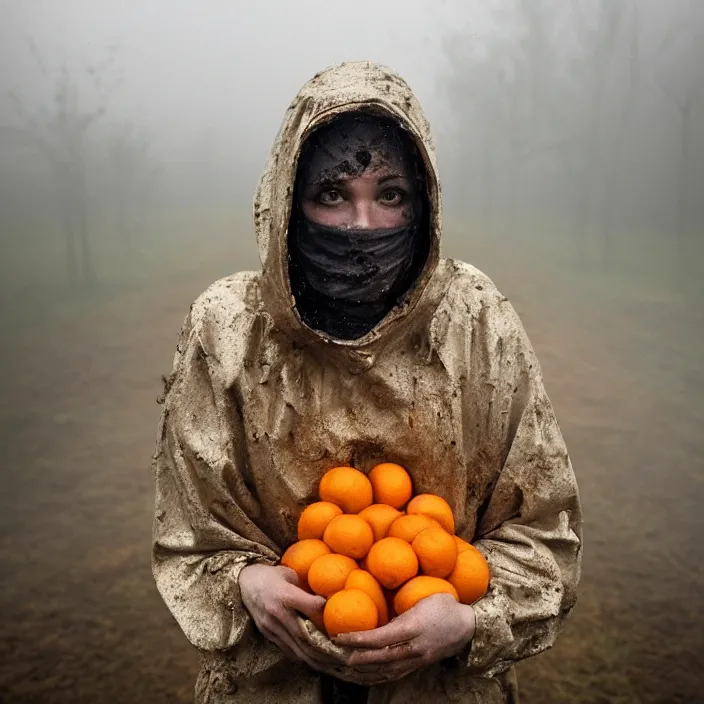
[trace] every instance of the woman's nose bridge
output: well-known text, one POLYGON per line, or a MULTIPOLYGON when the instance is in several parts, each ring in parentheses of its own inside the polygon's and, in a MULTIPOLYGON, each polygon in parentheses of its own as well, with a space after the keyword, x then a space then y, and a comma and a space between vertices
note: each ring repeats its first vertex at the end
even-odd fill
POLYGON ((374 203, 371 198, 363 197, 359 197, 354 200, 353 219, 351 226, 359 229, 370 228, 372 224, 372 210, 374 203))

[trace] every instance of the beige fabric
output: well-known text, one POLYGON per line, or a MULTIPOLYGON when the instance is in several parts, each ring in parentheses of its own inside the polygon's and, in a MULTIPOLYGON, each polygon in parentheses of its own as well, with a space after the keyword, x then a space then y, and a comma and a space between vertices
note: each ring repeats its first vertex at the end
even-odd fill
POLYGON ((410 469, 417 492, 435 492, 447 498, 455 513, 459 535, 475 543, 488 559, 492 573, 489 591, 476 605, 477 632, 469 651, 455 660, 432 666, 401 682, 373 688, 369 704, 398 704, 422 696, 425 702, 514 702, 515 690, 512 663, 550 647, 575 600, 581 560, 581 512, 575 477, 531 346, 512 307, 484 274, 464 263, 440 259, 441 203, 429 127, 408 86, 387 68, 364 62, 342 64, 317 75, 304 87, 287 112, 256 195, 254 214, 263 272, 237 274, 216 282, 194 302, 183 326, 165 396, 154 463, 156 486, 153 569, 158 590, 188 639, 203 653, 203 666, 196 688, 196 701, 312 704, 321 701, 319 677, 303 666, 290 663, 258 633, 241 604, 237 579, 242 566, 255 561, 273 563, 295 538, 297 518, 305 505, 315 500, 318 481, 327 468, 347 462, 367 472, 378 461, 395 461, 410 469), (286 233, 297 154, 305 137, 333 114, 361 107, 379 110, 398 118, 416 138, 428 168, 433 237, 432 256, 412 294, 365 338, 351 342, 334 341, 305 328, 295 311, 286 273, 286 233))

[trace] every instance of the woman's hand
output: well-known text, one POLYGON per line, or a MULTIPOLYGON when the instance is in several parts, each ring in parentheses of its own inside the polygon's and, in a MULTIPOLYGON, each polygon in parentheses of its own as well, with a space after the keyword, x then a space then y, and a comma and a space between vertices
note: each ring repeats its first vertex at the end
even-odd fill
POLYGON ((341 664, 338 660, 314 647, 302 632, 297 617, 297 611, 303 614, 316 624, 322 624, 322 614, 325 603, 325 598, 309 594, 300 588, 297 575, 292 569, 282 566, 274 566, 254 564, 243 568, 239 576, 239 587, 243 603, 261 633, 280 648, 290 657, 304 662, 315 670, 328 672, 332 666, 341 664))
POLYGON ((366 674, 365 679, 369 684, 399 679, 418 669, 459 653, 470 643, 474 635, 476 624, 473 607, 460 604, 450 595, 438 594, 421 600, 414 607, 384 626, 375 630, 341 635, 332 640, 338 645, 356 649, 347 659, 347 665, 355 670, 366 674))
POLYGON ((322 651, 301 627, 297 617, 298 611, 308 617, 317 628, 322 628, 322 614, 325 603, 325 598, 312 595, 300 589, 298 577, 294 571, 286 567, 253 564, 246 567, 240 572, 239 583, 242 602, 262 634, 281 649, 288 657, 305 663, 314 670, 351 682, 370 685, 389 679, 379 674, 360 671, 347 666, 350 652, 339 655, 322 651))

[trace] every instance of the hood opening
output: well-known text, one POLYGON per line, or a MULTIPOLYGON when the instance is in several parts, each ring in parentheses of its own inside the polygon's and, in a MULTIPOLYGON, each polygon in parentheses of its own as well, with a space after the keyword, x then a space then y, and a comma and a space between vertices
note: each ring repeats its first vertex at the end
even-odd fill
POLYGON ((340 112, 312 129, 302 142, 296 162, 296 172, 286 237, 283 243, 288 269, 288 287, 295 301, 295 312, 302 325, 336 339, 354 341, 363 338, 409 297, 428 261, 430 250, 430 203, 426 165, 413 136, 400 121, 384 111, 366 109, 340 112), (348 226, 322 223, 314 217, 330 218, 331 208, 316 206, 317 199, 308 202, 318 211, 309 220, 301 203, 306 191, 339 193, 338 183, 344 191, 347 180, 366 175, 373 181, 376 172, 392 184, 384 193, 400 200, 397 206, 381 213, 382 219, 389 216, 397 221, 357 230, 348 226))

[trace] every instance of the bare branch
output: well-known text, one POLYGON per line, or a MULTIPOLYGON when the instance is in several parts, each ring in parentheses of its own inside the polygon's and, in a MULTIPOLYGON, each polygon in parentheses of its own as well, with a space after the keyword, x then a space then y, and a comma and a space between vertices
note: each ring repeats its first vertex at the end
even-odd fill
POLYGON ((25 38, 27 42, 30 54, 34 60, 38 68, 43 76, 48 78, 49 72, 45 60, 39 51, 33 38, 29 34, 25 38))
MULTIPOLYGON (((694 47, 698 47, 698 36, 694 27, 697 8, 697 4, 693 2, 689 4, 689 12, 681 19, 672 21, 666 30, 663 38, 659 45, 657 54, 661 55, 670 50, 676 41, 687 32, 691 32, 690 41, 694 47)), ((671 104, 675 106, 681 118, 696 105, 699 100, 699 91, 696 84, 697 75, 691 81, 684 95, 679 97, 666 87, 665 83, 651 75, 651 82, 668 100, 671 104)))
POLYGON ((26 109, 20 97, 11 90, 8 94, 8 98, 13 105, 18 116, 24 124, 24 128, 25 133, 33 138, 36 143, 47 144, 37 121, 26 109))
POLYGON ((106 110, 105 106, 101 106, 91 112, 78 118, 78 128, 81 134, 82 133, 86 132, 88 128, 105 114, 106 110))
POLYGON ((20 97, 13 91, 9 91, 7 95, 9 100, 13 105, 19 117, 25 120, 29 118, 29 116, 20 97))

